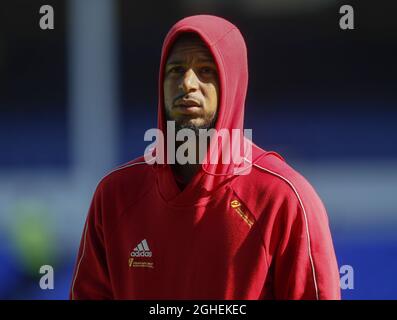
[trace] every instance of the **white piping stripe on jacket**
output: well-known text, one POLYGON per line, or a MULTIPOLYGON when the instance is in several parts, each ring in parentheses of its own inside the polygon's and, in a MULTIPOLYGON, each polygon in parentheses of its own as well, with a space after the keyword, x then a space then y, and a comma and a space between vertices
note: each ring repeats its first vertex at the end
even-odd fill
POLYGON ((318 288, 317 284, 316 275, 315 269, 311 252, 310 236, 309 231, 307 216, 305 208, 299 194, 296 189, 294 185, 286 178, 268 169, 262 167, 256 164, 253 165, 263 170, 280 178, 289 184, 289 185, 293 190, 297 197, 301 207, 302 207, 303 212, 305 221, 307 238, 308 244, 308 252, 312 270, 315 289, 316 295, 316 299, 319 300, 318 288))
MULTIPOLYGON (((308 252, 311 265, 312 269, 314 283, 315 287, 316 297, 317 301, 319 298, 318 293, 318 289, 315 270, 312 256, 311 252, 310 237, 309 231, 306 211, 302 201, 295 187, 289 180, 282 176, 268 169, 262 167, 256 164, 253 165, 280 178, 289 184, 292 189, 296 195, 301 206, 303 211, 305 221, 307 238, 308 242, 308 252)), ((74 287, 78 274, 79 268, 85 253, 86 240, 86 236, 88 228, 88 219, 86 225, 84 235, 84 239, 83 250, 82 255, 78 264, 72 286, 72 300, 74 300, 74 287)), ((116 169, 107 174, 101 181, 107 176, 114 172, 139 164, 146 164, 146 162, 136 162, 138 163, 133 163, 116 169)))
MULTIPOLYGON (((87 218, 84 234, 83 251, 78 264, 72 285, 71 294, 72 292, 72 300, 74 300, 74 288, 75 282, 77 278, 80 266, 81 263, 85 253, 86 241, 86 236, 88 228, 88 216, 87 218)), ((113 170, 104 176, 100 181, 100 182, 106 177, 115 172, 126 168, 131 167, 138 164, 146 164, 146 162, 137 162, 135 163, 129 164, 113 170)))

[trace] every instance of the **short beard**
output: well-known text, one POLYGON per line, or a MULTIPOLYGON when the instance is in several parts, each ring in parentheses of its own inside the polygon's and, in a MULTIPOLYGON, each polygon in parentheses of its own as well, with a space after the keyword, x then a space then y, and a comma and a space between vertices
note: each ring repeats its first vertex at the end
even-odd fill
POLYGON ((201 125, 197 126, 195 125, 189 121, 185 122, 183 121, 179 121, 172 118, 171 117, 167 110, 166 111, 166 121, 175 121, 175 128, 176 132, 177 132, 182 129, 188 129, 193 130, 196 136, 200 136, 200 129, 208 130, 214 128, 217 120, 217 113, 216 113, 210 118, 206 118, 204 123, 201 125))

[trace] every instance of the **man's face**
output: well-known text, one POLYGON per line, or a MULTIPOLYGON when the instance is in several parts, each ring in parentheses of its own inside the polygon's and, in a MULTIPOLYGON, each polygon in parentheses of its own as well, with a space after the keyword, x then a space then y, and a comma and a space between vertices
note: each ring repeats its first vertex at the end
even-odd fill
POLYGON ((174 45, 166 63, 164 78, 164 99, 166 116, 167 120, 175 120, 177 129, 190 128, 197 132, 201 128, 207 129, 214 126, 216 119, 219 96, 219 84, 217 68, 211 53, 202 40, 197 36, 189 36, 178 39, 174 45))

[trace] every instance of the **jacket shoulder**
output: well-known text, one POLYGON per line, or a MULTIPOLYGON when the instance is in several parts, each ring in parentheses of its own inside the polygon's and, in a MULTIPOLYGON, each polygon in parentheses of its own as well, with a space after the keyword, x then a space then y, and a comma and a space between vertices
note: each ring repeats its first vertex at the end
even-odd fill
POLYGON ((143 156, 142 156, 121 165, 112 170, 108 173, 99 181, 96 192, 107 193, 105 194, 112 195, 123 194, 128 191, 129 193, 138 195, 150 186, 154 179, 153 169, 152 165, 146 162, 143 156))
POLYGON ((232 186, 233 189, 250 210, 254 212, 261 212, 265 203, 279 203, 284 202, 295 203, 295 205, 302 208, 314 206, 324 208, 322 203, 317 193, 307 179, 287 163, 281 156, 274 152, 265 152, 257 161, 253 162, 250 174, 236 178, 232 186))
POLYGON ((277 154, 272 152, 267 154, 252 165, 253 175, 254 180, 258 180, 259 185, 263 184, 268 179, 272 185, 277 186, 279 191, 283 191, 287 193, 302 194, 315 192, 312 186, 304 176, 285 161, 282 157, 277 154))

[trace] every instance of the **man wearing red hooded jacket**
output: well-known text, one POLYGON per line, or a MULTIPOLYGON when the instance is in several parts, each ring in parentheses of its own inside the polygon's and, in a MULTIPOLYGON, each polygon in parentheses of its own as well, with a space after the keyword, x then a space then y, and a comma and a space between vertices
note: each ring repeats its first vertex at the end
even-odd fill
MULTIPOLYGON (((70 292, 70 299, 340 299, 339 274, 325 208, 311 185, 276 153, 264 151, 252 142, 248 168, 244 174, 236 174, 237 163, 207 162, 200 161, 182 164, 151 162, 142 156, 114 170, 101 180, 94 195, 83 232, 70 292)), ((244 40, 237 27, 222 18, 206 15, 199 15, 186 18, 176 23, 167 34, 163 45, 159 76, 158 129, 167 136, 167 121, 175 121, 176 130, 191 129, 198 138, 203 129, 228 130, 243 129, 244 106, 248 81, 247 53, 244 40)), ((206 158, 211 157, 214 150, 206 145, 206 158)), ((245 146, 251 142, 242 136, 239 143, 245 146)), ((218 160, 223 152, 219 149, 218 160)), ((178 147, 182 143, 174 140, 178 147)))

